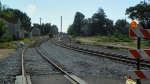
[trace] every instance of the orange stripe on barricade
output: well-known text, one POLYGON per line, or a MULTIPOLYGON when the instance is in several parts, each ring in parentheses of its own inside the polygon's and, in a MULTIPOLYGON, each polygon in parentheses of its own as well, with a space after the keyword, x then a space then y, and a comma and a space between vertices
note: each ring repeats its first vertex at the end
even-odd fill
POLYGON ((140 29, 140 31, 144 36, 145 37, 150 37, 150 34, 147 29, 140 29))
POLYGON ((136 33, 131 29, 130 28, 129 35, 132 37, 137 37, 136 33))
POLYGON ((138 70, 139 71, 134 71, 139 78, 142 79, 147 79, 147 78, 144 74, 143 72, 138 70))
POLYGON ((138 52, 137 50, 129 50, 130 53, 136 58, 142 58, 142 57, 138 52))
POLYGON ((149 57, 150 57, 150 50, 144 50, 149 57))

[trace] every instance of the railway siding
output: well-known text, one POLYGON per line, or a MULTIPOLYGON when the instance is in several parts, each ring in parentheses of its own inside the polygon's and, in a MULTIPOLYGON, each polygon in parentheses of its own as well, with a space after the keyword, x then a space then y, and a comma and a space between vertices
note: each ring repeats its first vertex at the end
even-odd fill
POLYGON ((42 51, 51 58, 54 59, 61 64, 62 64, 74 74, 81 76, 92 76, 97 77, 114 78, 119 78, 124 77, 129 69, 133 69, 133 67, 118 63, 115 63, 108 60, 108 59, 96 57, 81 53, 77 52, 67 49, 61 48, 63 47, 56 46, 51 43, 51 41, 46 41, 48 42, 43 43, 40 48, 41 50, 42 51))

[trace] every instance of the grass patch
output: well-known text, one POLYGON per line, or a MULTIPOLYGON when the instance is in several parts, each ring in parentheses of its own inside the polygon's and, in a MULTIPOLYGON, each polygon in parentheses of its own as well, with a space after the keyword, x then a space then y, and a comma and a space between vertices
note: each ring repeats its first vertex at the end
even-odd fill
POLYGON ((16 49, 17 48, 17 44, 16 41, 12 41, 10 42, 0 43, 0 48, 3 49, 7 49, 5 48, 10 49, 16 49))
MULTIPOLYGON (((121 36, 117 36, 111 35, 113 36, 94 36, 94 38, 97 40, 95 41, 104 42, 130 42, 135 41, 133 39, 128 37, 129 36, 119 35, 121 36)), ((92 38, 93 38, 93 37, 92 37, 92 38)))
MULTIPOLYGON (((118 37, 113 35, 111 36, 100 36, 86 37, 79 37, 73 38, 74 42, 81 44, 96 45, 100 46, 98 45, 112 46, 122 48, 120 47, 128 49, 129 48, 137 48, 137 40, 132 38, 127 37, 129 36, 124 36, 122 35, 118 37)), ((148 40, 142 39, 141 42, 141 48, 149 48, 150 46, 150 40, 148 40)))
POLYGON ((3 43, 0 43, 0 48, 3 49, 16 49, 17 47, 17 43, 21 42, 21 41, 25 43, 27 45, 34 42, 42 37, 40 36, 34 36, 36 37, 29 38, 25 38, 20 40, 7 42, 3 43))

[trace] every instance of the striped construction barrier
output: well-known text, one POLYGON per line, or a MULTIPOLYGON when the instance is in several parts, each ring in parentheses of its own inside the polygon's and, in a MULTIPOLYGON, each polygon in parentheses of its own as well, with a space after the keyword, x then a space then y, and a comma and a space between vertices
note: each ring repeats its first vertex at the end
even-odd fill
POLYGON ((131 37, 137 37, 146 38, 150 38, 150 29, 140 29, 138 28, 134 29, 130 28, 129 31, 130 38, 131 37))
MULTIPOLYGON (((133 20, 130 24, 129 35, 130 37, 139 38, 150 38, 150 29, 143 29, 143 27, 138 24, 134 21, 133 20)), ((131 79, 150 79, 150 70, 133 70, 132 71, 128 71, 128 77, 131 79)), ((150 49, 129 49, 129 52, 130 56, 136 59, 138 58, 149 59, 150 57, 150 49)), ((137 39, 137 42, 139 46, 140 44, 140 39, 137 39)), ((138 66, 137 67, 139 66, 139 69, 140 69, 140 65, 136 65, 138 66)), ((137 63, 141 61, 139 61, 137 60, 137 63)), ((140 82, 139 84, 141 84, 140 82)))
POLYGON ((150 59, 150 49, 129 49, 129 55, 134 58, 141 58, 146 59, 150 59))
POLYGON ((128 71, 128 77, 131 79, 150 79, 150 70, 137 70, 133 71, 128 71))

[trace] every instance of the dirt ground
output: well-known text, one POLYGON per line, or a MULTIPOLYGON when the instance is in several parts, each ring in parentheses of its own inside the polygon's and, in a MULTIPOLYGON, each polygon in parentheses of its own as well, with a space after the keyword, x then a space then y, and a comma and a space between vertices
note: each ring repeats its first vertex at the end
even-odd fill
POLYGON ((10 54, 15 52, 15 49, 0 49, 0 61, 8 57, 9 55, 10 54))

